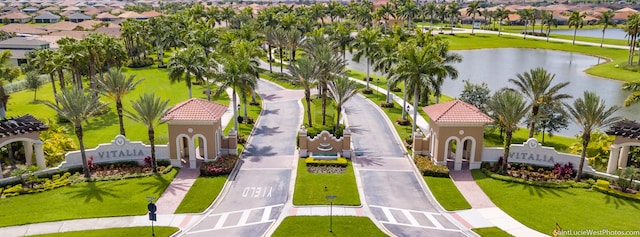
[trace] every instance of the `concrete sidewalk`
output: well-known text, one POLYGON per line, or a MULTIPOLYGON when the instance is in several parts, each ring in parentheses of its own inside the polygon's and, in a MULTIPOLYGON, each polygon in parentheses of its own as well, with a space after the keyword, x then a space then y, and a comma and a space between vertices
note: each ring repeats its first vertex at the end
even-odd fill
MULTIPOLYGON (((468 228, 478 228, 496 226, 514 236, 525 236, 529 237, 540 236, 548 236, 544 234, 529 228, 514 219, 495 205, 476 183, 471 175, 470 170, 462 170, 458 171, 451 171, 450 175, 455 185, 472 207, 472 209, 453 212, 452 216, 457 220, 462 223, 468 228)), ((551 225, 550 231, 554 228, 551 225)))

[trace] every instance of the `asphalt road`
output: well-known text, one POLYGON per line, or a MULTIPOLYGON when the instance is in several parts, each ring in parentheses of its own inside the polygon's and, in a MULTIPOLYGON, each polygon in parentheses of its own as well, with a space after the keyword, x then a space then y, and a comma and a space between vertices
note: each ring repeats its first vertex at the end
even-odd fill
POLYGON ((302 109, 298 101, 302 98, 303 92, 286 90, 267 82, 259 81, 258 92, 262 98, 263 108, 262 113, 256 124, 255 129, 245 148, 240 170, 232 180, 226 194, 218 204, 207 211, 201 221, 184 232, 183 236, 262 236, 281 213, 284 205, 287 201, 296 146, 296 134, 300 125, 302 109))

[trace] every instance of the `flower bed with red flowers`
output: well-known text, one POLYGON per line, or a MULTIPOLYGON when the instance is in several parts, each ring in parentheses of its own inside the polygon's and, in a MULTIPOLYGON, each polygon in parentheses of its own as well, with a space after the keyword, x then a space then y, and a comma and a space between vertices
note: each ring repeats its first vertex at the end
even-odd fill
POLYGON ((204 163, 200 168, 200 176, 218 176, 223 175, 230 174, 234 167, 238 159, 237 155, 225 155, 220 157, 214 161, 204 163))

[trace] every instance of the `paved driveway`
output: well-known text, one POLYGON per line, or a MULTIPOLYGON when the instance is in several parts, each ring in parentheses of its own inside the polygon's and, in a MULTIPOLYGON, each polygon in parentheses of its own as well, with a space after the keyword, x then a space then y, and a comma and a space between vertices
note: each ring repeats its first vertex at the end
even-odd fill
POLYGON ((301 91, 285 90, 268 82, 260 81, 258 91, 263 101, 263 107, 262 114, 255 127, 254 134, 247 143, 240 170, 230 183, 228 191, 218 205, 208 210, 200 222, 185 231, 183 236, 262 236, 281 213, 287 200, 296 145, 296 136, 301 120, 301 108, 298 102, 304 95, 301 91))
POLYGON ((352 133, 352 139, 356 155, 354 159, 354 167, 357 175, 361 177, 365 201, 375 220, 395 235, 400 236, 466 236, 462 229, 453 223, 448 215, 436 205, 429 191, 424 189, 421 182, 415 174, 410 160, 404 154, 401 143, 395 136, 385 115, 380 112, 377 107, 360 94, 351 98, 345 106, 346 112, 352 133))

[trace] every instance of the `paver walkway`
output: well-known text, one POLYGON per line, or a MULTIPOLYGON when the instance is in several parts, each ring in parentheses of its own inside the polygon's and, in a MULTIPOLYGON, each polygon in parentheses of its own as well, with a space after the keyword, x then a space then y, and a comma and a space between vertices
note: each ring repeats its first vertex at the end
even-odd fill
POLYGON ((193 184, 195 180, 199 175, 199 169, 195 169, 183 168, 169 185, 165 191, 155 203, 157 207, 157 214, 173 214, 176 210, 180 204, 182 200, 193 184))

